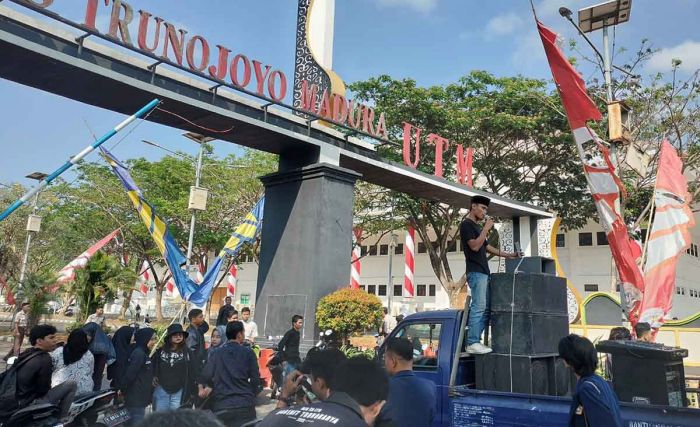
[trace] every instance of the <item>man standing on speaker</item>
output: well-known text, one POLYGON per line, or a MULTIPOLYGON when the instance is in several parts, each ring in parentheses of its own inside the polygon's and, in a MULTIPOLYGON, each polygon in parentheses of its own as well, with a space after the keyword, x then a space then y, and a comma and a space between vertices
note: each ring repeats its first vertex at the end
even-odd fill
POLYGON ((486 216, 490 202, 489 198, 477 195, 472 197, 470 211, 460 226, 460 232, 461 244, 466 260, 467 282, 471 291, 471 300, 468 317, 467 352, 473 354, 481 354, 490 353, 492 349, 480 343, 482 334, 488 325, 490 317, 489 296, 489 290, 490 272, 486 252, 498 256, 508 258, 517 258, 521 254, 503 252, 493 247, 488 244, 488 235, 494 224, 493 220, 486 216), (483 228, 477 224, 485 219, 483 228))

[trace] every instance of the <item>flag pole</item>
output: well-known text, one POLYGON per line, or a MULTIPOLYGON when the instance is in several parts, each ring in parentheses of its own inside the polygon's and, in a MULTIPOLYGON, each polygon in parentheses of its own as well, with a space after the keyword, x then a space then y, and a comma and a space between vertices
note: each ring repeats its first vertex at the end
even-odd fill
POLYGON ((51 183, 55 179, 101 145, 135 120, 141 118, 150 112, 160 103, 160 99, 154 99, 135 113, 123 121, 96 141, 68 160, 60 167, 41 181, 39 184, 30 190, 1 213, 0 214, 0 222, 7 218, 11 214, 40 191, 51 183))
POLYGON ((536 12, 535 6, 534 5, 533 0, 530 0, 531 9, 533 14, 533 16, 536 22, 539 22, 536 12))
POLYGON ((651 204, 649 212, 649 217, 647 230, 645 238, 644 246, 642 252, 640 269, 644 272, 646 262, 648 246, 652 229, 652 219, 654 214, 655 208, 655 197, 657 185, 658 177, 658 165, 657 168, 657 179, 655 179, 655 183, 654 188, 652 193, 651 204))

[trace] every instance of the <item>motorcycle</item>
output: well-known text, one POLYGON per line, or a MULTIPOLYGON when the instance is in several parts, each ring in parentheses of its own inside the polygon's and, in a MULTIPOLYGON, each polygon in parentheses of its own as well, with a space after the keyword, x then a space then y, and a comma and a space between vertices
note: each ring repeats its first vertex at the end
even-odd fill
POLYGON ((127 409, 117 402, 117 391, 113 389, 107 389, 80 396, 72 402, 67 422, 63 424, 66 427, 85 427, 89 426, 108 427, 116 427, 124 424, 131 418, 127 409))

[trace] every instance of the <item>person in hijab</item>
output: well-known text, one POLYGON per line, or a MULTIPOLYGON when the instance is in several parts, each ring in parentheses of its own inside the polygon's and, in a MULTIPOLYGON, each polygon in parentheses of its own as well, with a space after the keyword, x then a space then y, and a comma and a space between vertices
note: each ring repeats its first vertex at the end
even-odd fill
POLYGON ((131 416, 130 425, 137 425, 145 416, 145 408, 151 403, 153 391, 153 379, 154 369, 149 355, 156 343, 157 338, 154 329, 150 328, 141 328, 134 334, 135 342, 135 346, 128 359, 123 380, 123 390, 125 406, 131 416))
POLYGON ((89 344, 89 350, 93 355, 95 361, 93 375, 93 383, 94 381, 93 391, 99 391, 101 389, 105 366, 113 363, 116 358, 116 353, 111 340, 97 323, 91 322, 83 326, 82 330, 87 333, 89 344))
POLYGON ((114 362, 107 367, 107 378, 111 380, 110 386, 114 388, 121 389, 122 381, 127 364, 128 359, 134 347, 132 342, 136 328, 129 326, 121 326, 114 334, 112 338, 112 343, 115 350, 116 358, 114 362))
POLYGON ((207 361, 214 350, 222 346, 226 341, 226 325, 216 326, 212 332, 210 342, 210 346, 207 352, 207 361))
POLYGON ((153 398, 154 411, 161 412, 178 409, 192 400, 196 388, 195 377, 196 363, 185 341, 188 333, 184 331, 181 324, 173 324, 168 327, 164 344, 155 354, 153 359, 154 365, 154 382, 155 388, 153 398))
POLYGON ((67 344, 50 352, 53 366, 53 370, 51 378, 51 386, 55 387, 67 381, 74 381, 77 385, 76 396, 91 392, 93 388, 94 357, 90 351, 88 351, 89 347, 87 335, 82 329, 76 329, 70 333, 67 340, 67 344))

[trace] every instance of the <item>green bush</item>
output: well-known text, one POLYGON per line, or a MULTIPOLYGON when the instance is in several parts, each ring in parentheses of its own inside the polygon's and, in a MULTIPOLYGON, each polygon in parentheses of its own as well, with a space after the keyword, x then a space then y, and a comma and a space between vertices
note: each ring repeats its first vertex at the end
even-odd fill
POLYGON ((383 307, 379 298, 360 290, 344 288, 322 298, 317 305, 316 318, 320 330, 332 329, 339 337, 346 339, 352 335, 359 334, 366 330, 377 330, 383 318, 383 307))

